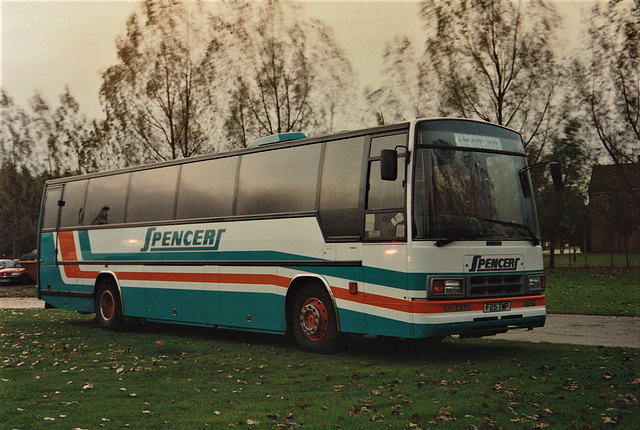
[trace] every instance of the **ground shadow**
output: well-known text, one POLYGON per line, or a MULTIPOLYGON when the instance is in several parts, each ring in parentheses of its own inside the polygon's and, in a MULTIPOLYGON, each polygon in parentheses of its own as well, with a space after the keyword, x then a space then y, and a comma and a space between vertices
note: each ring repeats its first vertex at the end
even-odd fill
MULTIPOLYGON (((364 361, 375 359, 392 363, 414 361, 437 363, 451 363, 452 359, 456 361, 490 361, 498 356, 519 356, 526 355, 530 349, 525 342, 515 342, 500 340, 494 340, 490 337, 474 340, 460 339, 456 337, 447 338, 441 341, 425 339, 410 339, 364 335, 343 335, 342 339, 333 355, 349 357, 364 361)), ((186 338, 206 342, 232 344, 240 345, 245 344, 281 349, 285 352, 299 350, 298 346, 290 336, 274 334, 217 328, 183 325, 144 321, 140 319, 126 319, 124 324, 118 331, 127 333, 150 334, 165 338, 172 337, 186 338)), ((72 320, 68 324, 99 330, 91 318, 86 320, 72 320)), ((317 354, 300 352, 312 356, 317 354)))

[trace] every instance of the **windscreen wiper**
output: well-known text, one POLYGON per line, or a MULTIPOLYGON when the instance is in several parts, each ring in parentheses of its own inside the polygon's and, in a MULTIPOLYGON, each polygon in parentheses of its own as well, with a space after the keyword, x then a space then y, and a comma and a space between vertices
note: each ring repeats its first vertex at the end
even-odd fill
POLYGON ((479 220, 499 225, 516 228, 522 229, 526 231, 530 235, 529 239, 535 247, 540 244, 540 240, 531 229, 530 227, 525 224, 521 224, 517 223, 491 219, 479 218, 479 220))
MULTIPOLYGON (((478 220, 495 224, 524 230, 530 235, 529 239, 535 247, 540 244, 540 240, 530 228, 530 227, 524 224, 491 219, 477 218, 478 220)), ((468 239, 469 240, 484 238, 495 238, 496 234, 473 234, 469 233, 451 238, 437 240, 435 244, 438 248, 456 241, 468 239)))
POLYGON ((485 238, 494 238, 497 236, 494 234, 466 234, 450 238, 437 240, 434 246, 441 247, 456 241, 463 240, 471 240, 485 238))

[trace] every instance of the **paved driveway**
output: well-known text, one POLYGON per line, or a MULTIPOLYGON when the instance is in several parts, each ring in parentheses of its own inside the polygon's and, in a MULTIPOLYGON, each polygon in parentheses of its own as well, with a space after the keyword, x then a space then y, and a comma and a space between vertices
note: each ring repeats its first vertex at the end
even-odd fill
POLYGON ((533 342, 543 342, 607 346, 614 346, 640 348, 640 318, 628 317, 594 316, 549 314, 544 327, 531 330, 513 330, 504 334, 497 335, 495 338, 509 340, 521 340, 533 342))
MULTIPOLYGON (((590 316, 549 314, 547 319, 545 327, 532 330, 513 330, 507 333, 494 336, 498 339, 526 341, 605 346, 611 346, 640 348, 640 318, 626 317, 590 316)), ((34 298, 0 298, 0 309, 19 308, 44 308, 44 302, 34 298)))
POLYGON ((36 308, 44 308, 44 302, 38 299, 34 298, 0 298, 0 309, 11 309, 15 308, 19 309, 36 308))

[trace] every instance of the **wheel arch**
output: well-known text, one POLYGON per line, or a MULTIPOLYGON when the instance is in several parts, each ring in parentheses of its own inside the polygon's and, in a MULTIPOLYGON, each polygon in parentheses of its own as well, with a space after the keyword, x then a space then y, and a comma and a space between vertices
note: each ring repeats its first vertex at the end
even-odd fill
POLYGON ((287 332, 291 331, 289 316, 292 311, 295 296, 307 285, 310 283, 314 283, 323 287, 329 296, 333 305, 338 331, 341 332, 341 326, 339 316, 338 308, 335 297, 327 280, 322 276, 310 274, 303 274, 297 276, 292 279, 287 290, 285 302, 285 319, 287 332))
POLYGON ((120 300, 120 305, 122 309, 123 316, 126 314, 125 311, 124 303, 122 295, 122 291, 120 285, 117 275, 112 271, 102 271, 97 275, 94 285, 94 299, 96 296, 98 287, 100 283, 106 280, 111 280, 113 283, 118 293, 118 296, 120 300))

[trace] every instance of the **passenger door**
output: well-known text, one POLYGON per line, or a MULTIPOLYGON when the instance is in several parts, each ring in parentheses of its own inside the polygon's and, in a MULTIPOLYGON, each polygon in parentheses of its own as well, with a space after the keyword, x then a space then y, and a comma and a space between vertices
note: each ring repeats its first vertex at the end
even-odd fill
POLYGON ((374 334, 400 336, 411 336, 409 305, 407 298, 407 255, 406 240, 407 234, 406 209, 406 161, 407 133, 396 133, 372 137, 369 161, 368 179, 364 226, 363 262, 364 267, 365 297, 368 331, 374 334), (398 178, 394 181, 382 181, 380 173, 380 154, 382 149, 398 149, 398 178))

